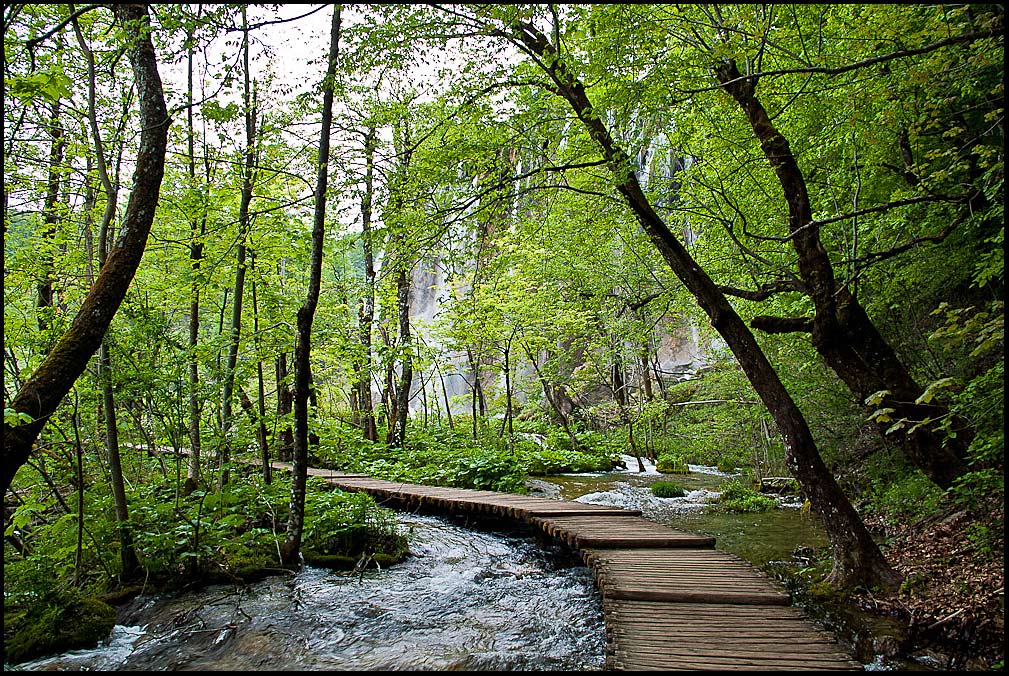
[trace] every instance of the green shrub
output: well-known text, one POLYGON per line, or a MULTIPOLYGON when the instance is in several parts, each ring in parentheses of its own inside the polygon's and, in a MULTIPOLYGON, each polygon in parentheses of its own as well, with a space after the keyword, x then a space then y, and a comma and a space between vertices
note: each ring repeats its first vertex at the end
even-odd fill
POLYGON ((666 454, 662 454, 657 458, 656 468, 660 473, 669 474, 689 474, 690 470, 688 464, 683 459, 666 454))
POLYGON ((920 470, 906 469, 896 475, 877 479, 872 482, 869 492, 869 499, 866 507, 867 511, 883 517, 892 523, 905 522, 914 522, 934 512, 940 505, 944 498, 944 491, 933 483, 920 470))
POLYGON ((758 512, 767 511, 776 507, 778 503, 774 498, 760 494, 755 489, 738 479, 732 479, 722 483, 720 487, 721 495, 719 503, 725 510, 740 512, 758 512))
POLYGON ((672 498, 683 497, 686 493, 683 487, 674 482, 668 481, 658 481, 651 484, 650 489, 653 494, 657 497, 664 498, 672 498))

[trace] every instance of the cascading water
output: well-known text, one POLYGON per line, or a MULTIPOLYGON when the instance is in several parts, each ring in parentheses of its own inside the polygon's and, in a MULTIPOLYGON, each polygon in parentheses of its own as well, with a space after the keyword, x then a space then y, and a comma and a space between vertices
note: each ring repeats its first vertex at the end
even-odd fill
POLYGON ((289 577, 276 577, 242 588, 215 586, 169 598, 138 598, 120 612, 120 622, 108 646, 19 665, 15 669, 42 670, 476 670, 563 670, 586 671, 603 669, 605 640, 600 598, 587 568, 569 564, 560 552, 547 552, 531 539, 462 528, 435 517, 403 515, 400 522, 410 527, 412 557, 388 569, 354 576, 309 568, 289 577))

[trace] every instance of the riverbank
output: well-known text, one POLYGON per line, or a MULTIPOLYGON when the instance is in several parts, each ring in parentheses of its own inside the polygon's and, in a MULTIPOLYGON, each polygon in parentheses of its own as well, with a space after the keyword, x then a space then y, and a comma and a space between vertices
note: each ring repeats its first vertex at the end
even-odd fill
POLYGON ((865 611, 898 619, 907 625, 903 645, 893 645, 890 649, 912 655, 921 662, 942 670, 987 670, 1004 668, 1005 647, 1004 636, 1004 541, 995 537, 986 551, 980 550, 967 534, 980 527, 998 528, 1004 521, 1004 504, 988 505, 989 527, 972 520, 962 511, 947 511, 924 522, 896 527, 881 523, 879 519, 870 520, 870 524, 886 532, 886 555, 905 580, 899 591, 886 597, 864 593, 853 597, 852 601, 865 611))

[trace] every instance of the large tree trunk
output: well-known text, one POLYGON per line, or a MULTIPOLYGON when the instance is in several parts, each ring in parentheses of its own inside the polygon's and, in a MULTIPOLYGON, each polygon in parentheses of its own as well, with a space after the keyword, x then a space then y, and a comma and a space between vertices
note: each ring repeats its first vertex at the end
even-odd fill
POLYGON ((30 420, 21 424, 4 423, 3 491, 8 489, 17 471, 29 458, 35 441, 45 424, 86 366, 88 361, 98 348, 113 317, 121 304, 142 257, 157 205, 163 173, 169 122, 154 48, 150 39, 148 14, 145 5, 116 4, 112 10, 126 28, 128 56, 134 71, 140 114, 141 133, 133 190, 124 216, 120 235, 70 327, 18 392, 9 407, 30 420))
POLYGON ((305 302, 297 313, 297 341, 295 349, 294 426, 294 451, 289 512, 286 537, 281 550, 281 557, 285 565, 299 565, 304 522, 304 512, 307 482, 309 433, 308 413, 311 379, 310 358, 312 326, 320 292, 324 241, 331 123, 341 18, 341 5, 335 5, 331 25, 331 39, 327 71, 323 83, 323 100, 313 227, 309 286, 305 302))
MULTIPOLYGON (((742 108, 783 189, 789 212, 789 229, 798 260, 798 270, 816 310, 811 331, 813 346, 857 398, 863 403, 872 394, 885 390, 889 391, 877 408, 894 408, 891 418, 915 421, 944 418, 949 411, 941 406, 915 404, 923 390, 878 330, 847 286, 837 286, 831 261, 820 240, 819 229, 814 223, 805 179, 785 137, 774 126, 767 112, 755 94, 757 78, 743 78, 733 60, 718 67, 716 74, 722 86, 742 108)), ((969 439, 967 434, 950 440, 922 425, 909 435, 903 431, 886 437, 902 449, 907 458, 939 486, 947 488, 967 470, 966 455, 969 439)), ((883 433, 890 424, 878 427, 883 433)))
POLYGON ((808 497, 812 508, 820 517, 831 543, 834 567, 828 579, 838 584, 894 587, 899 579, 886 561, 856 512, 821 459, 805 419, 757 343, 752 333, 717 287, 655 211, 641 190, 627 154, 617 146, 600 117, 595 113, 582 84, 567 70, 564 62, 544 35, 528 24, 518 22, 512 27, 516 33, 503 35, 519 42, 543 60, 541 65, 556 85, 558 94, 567 101, 603 153, 617 188, 660 253, 709 318, 712 325, 725 341, 778 426, 786 446, 786 462, 808 497))

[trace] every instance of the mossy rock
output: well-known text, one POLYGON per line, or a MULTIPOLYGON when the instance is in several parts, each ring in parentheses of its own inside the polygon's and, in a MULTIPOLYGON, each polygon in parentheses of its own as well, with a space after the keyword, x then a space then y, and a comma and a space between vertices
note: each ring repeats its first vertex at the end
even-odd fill
POLYGON ((331 554, 321 553, 315 550, 303 548, 302 555, 305 561, 308 565, 335 570, 352 570, 355 566, 358 559, 354 557, 343 554, 331 554))
POLYGON ((359 561, 364 561, 364 568, 385 568, 401 561, 408 555, 408 551, 403 550, 394 554, 379 552, 374 553, 367 557, 356 557, 343 554, 330 554, 322 553, 312 549, 303 549, 302 555, 307 565, 335 570, 352 570, 356 568, 359 561))
POLYGON ((4 660, 16 663, 71 650, 93 647, 110 635, 116 620, 116 609, 97 598, 68 595, 52 600, 39 602, 37 606, 4 610, 4 660))

